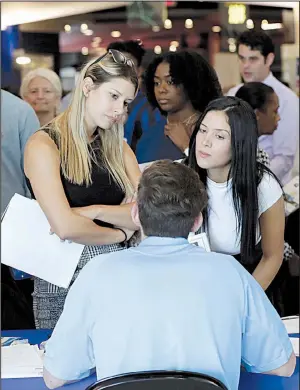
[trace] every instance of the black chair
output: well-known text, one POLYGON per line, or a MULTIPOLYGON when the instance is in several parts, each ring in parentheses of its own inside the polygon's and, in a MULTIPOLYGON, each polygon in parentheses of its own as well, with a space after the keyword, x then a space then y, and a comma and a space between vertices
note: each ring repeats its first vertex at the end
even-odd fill
POLYGON ((148 371, 144 372, 129 373, 103 379, 89 386, 86 390, 102 390, 106 389, 115 390, 228 390, 225 385, 218 380, 207 375, 192 372, 180 371, 148 371))

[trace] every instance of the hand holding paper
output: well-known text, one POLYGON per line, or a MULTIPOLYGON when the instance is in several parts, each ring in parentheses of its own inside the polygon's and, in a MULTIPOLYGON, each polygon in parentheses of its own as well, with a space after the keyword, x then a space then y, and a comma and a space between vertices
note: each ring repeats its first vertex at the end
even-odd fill
POLYGON ((61 242, 58 236, 49 234, 50 226, 48 221, 37 201, 29 199, 15 193, 9 205, 2 221, 2 233, 1 258, 3 263, 45 280, 53 284, 66 288, 68 287, 75 271, 85 245, 75 243, 61 242))

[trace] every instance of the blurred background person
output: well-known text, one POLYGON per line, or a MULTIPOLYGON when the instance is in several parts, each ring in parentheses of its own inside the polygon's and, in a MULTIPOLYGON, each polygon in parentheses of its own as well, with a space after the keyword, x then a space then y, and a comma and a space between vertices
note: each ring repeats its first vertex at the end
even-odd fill
MULTIPOLYGON (((37 131, 40 126, 39 121, 34 111, 30 105, 8 92, 1 90, 1 149, 2 153, 1 160, 1 214, 2 216, 11 199, 16 193, 26 197, 31 197, 30 193, 27 187, 24 172, 24 168, 23 163, 25 146, 30 136, 37 131)), ((26 278, 19 280, 14 280, 10 271, 10 268, 1 263, 1 282, 2 294, 1 298, 2 306, 1 315, 2 321, 2 329, 17 329, 34 328, 31 294, 33 290, 33 280, 26 278)))
POLYGON ((58 75, 52 70, 44 68, 38 68, 27 73, 22 82, 20 92, 21 97, 30 104, 35 111, 39 119, 40 125, 41 127, 45 125, 55 118, 59 112, 62 93, 62 86, 58 75))
POLYGON ((272 135, 277 128, 280 120, 279 109, 279 99, 276 93, 273 88, 263 83, 259 82, 250 82, 243 85, 237 92, 235 96, 240 98, 247 102, 251 106, 255 112, 258 124, 258 136, 267 135, 272 135))
MULTIPOLYGON (((272 134, 277 128, 280 117, 278 113, 279 103, 278 97, 271 86, 259 82, 249 82, 244 85, 237 91, 236 96, 249 103, 254 110, 256 115, 258 126, 258 136, 272 134)), ((288 217, 286 222, 284 252, 284 260, 288 262, 290 274, 293 277, 286 280, 285 289, 283 296, 285 310, 285 314, 289 315, 298 313, 299 307, 299 294, 294 292, 299 290, 299 272, 300 268, 299 251, 299 240, 295 247, 289 246, 289 242, 293 242, 293 234, 290 233, 290 217, 288 217)), ((257 160, 269 167, 270 167, 270 162, 268 154, 262 149, 258 148, 257 160)), ((294 223, 293 230, 296 234, 297 227, 299 224, 299 218, 297 223, 294 223)))
MULTIPOLYGON (((299 99, 295 93, 274 77, 270 69, 275 57, 275 49, 271 38, 264 31, 246 31, 239 36, 238 43, 238 53, 240 64, 240 73, 245 83, 256 81, 265 83, 273 88, 279 99, 279 108, 278 112, 281 119, 278 125, 278 130, 271 135, 264 135, 259 138, 259 146, 267 152, 270 158, 270 166, 283 185, 287 184, 291 179, 291 174, 298 145, 299 133, 299 99)), ((229 90, 228 95, 234 96, 241 86, 241 84, 229 90)))
POLYGON ((15 193, 19 194, 26 197, 31 197, 25 181, 23 161, 25 146, 30 136, 38 130, 40 126, 39 121, 33 109, 26 102, 6 91, 1 90, 1 149, 2 153, 1 166, 2 173, 1 182, 1 215, 4 212, 9 202, 15 193))

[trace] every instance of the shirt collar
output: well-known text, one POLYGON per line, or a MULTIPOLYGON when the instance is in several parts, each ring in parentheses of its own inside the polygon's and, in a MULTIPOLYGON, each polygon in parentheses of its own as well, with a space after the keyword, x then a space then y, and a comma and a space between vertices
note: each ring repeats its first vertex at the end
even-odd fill
POLYGON ((269 84, 271 83, 274 77, 272 72, 270 70, 270 72, 266 78, 263 82, 263 83, 268 85, 269 84))
POLYGON ((146 237, 138 246, 138 247, 157 246, 172 246, 189 245, 188 239, 181 237, 174 238, 166 237, 150 236, 152 237, 146 237))
POLYGON ((192 246, 187 239, 181 237, 177 238, 159 237, 146 237, 137 247, 133 247, 129 249, 135 252, 148 256, 171 256, 173 257, 179 255, 186 256, 186 251, 192 246))

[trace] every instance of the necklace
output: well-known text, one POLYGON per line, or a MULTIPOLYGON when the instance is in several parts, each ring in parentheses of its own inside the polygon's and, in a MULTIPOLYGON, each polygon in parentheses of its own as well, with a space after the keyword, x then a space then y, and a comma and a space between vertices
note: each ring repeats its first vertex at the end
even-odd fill
MULTIPOLYGON (((194 117, 200 115, 198 114, 200 113, 196 112, 194 113, 184 120, 183 119, 182 124, 189 126, 191 124, 192 120, 194 117)), ((168 117, 167 116, 167 121, 168 125, 170 123, 168 117)))

